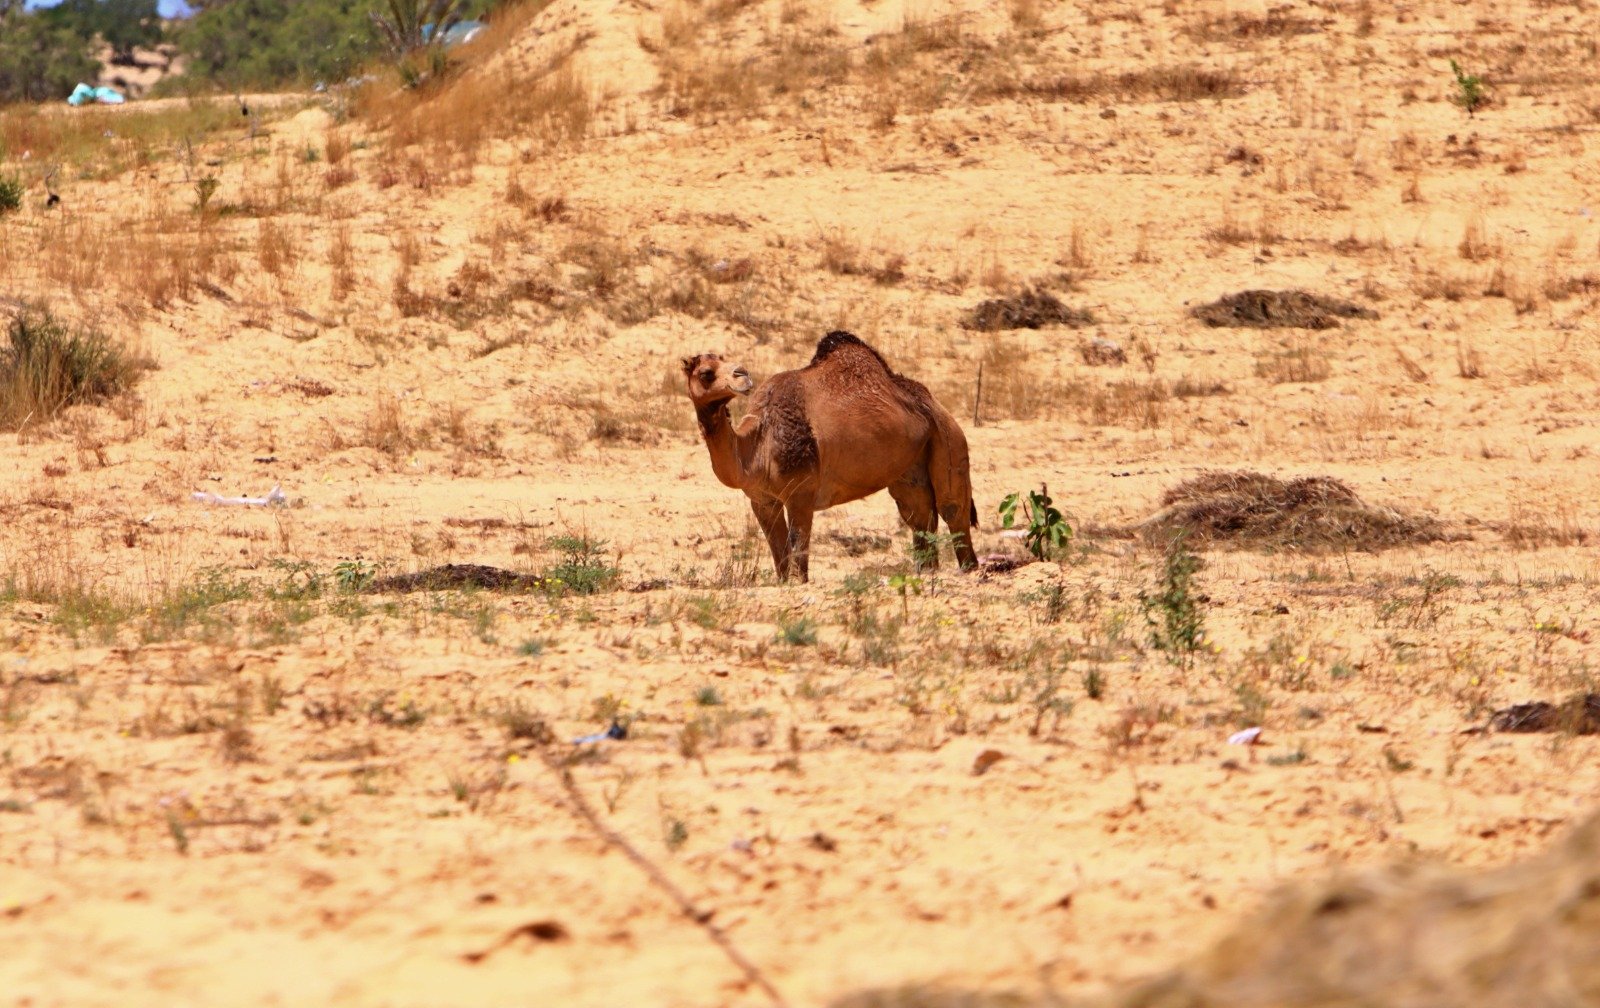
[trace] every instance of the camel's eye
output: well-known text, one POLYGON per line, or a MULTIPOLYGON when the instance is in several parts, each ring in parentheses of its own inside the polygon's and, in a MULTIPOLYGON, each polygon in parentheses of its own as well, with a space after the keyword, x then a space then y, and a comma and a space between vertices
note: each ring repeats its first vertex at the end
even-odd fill
POLYGON ((708 384, 712 382, 715 376, 715 372, 708 370, 701 372, 699 376, 702 383, 708 384))

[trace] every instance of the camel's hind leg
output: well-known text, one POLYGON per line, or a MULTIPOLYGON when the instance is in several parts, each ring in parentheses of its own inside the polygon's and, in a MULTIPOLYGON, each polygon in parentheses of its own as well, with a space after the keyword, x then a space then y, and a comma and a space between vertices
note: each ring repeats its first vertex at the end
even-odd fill
POLYGON ((970 532, 977 520, 975 503, 972 497, 968 448, 964 434, 952 416, 941 408, 937 408, 934 415, 935 427, 930 446, 928 470, 938 513, 954 536, 955 552, 961 569, 970 569, 976 566, 977 560, 970 532))
POLYGON ((920 472, 888 486, 887 491, 895 501, 902 519, 913 531, 913 542, 920 566, 938 569, 938 550, 932 538, 937 533, 938 517, 933 492, 925 473, 920 472))
POLYGON ((763 499, 751 498, 751 506, 767 540, 775 565, 777 575, 780 580, 788 580, 790 573, 791 560, 789 528, 785 519, 782 501, 775 499, 763 499))

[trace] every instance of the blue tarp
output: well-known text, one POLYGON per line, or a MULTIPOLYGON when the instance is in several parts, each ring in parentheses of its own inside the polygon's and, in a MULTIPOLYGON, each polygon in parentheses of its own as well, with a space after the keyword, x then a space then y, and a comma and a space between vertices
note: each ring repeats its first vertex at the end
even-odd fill
POLYGON ((120 104, 125 102, 125 98, 121 93, 110 87, 93 87, 80 82, 74 89, 67 101, 70 105, 77 106, 93 103, 120 104))
MULTIPOLYGON (((443 34, 441 41, 446 48, 470 41, 480 31, 485 27, 484 22, 473 20, 460 22, 447 29, 443 34)), ((431 41, 435 25, 427 24, 421 28, 421 35, 424 42, 431 41)))

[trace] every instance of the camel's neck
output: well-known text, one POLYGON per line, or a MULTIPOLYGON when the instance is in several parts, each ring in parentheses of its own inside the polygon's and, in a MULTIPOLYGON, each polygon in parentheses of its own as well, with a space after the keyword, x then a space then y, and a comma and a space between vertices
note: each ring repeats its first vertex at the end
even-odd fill
POLYGON ((744 484, 744 471, 727 401, 723 400, 713 404, 697 406, 696 410, 703 437, 709 452, 714 473, 721 483, 732 488, 741 489, 744 484))

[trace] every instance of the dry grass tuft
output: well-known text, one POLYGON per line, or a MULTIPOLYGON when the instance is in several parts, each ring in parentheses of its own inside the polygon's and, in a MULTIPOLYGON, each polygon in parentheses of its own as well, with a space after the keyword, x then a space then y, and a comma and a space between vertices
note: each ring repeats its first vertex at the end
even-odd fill
POLYGON ((1314 294, 1302 290, 1293 289, 1284 291, 1261 290, 1247 290, 1224 296, 1216 301, 1194 307, 1189 313, 1212 327, 1299 328, 1318 330, 1339 327, 1339 319, 1378 319, 1378 312, 1343 300, 1314 294))
POLYGON ((1078 103, 1096 100, 1131 101, 1189 101, 1240 97, 1246 93, 1245 80, 1231 70, 1216 70, 1184 65, 1159 67, 1116 74, 1093 73, 992 80, 980 89, 982 98, 1032 98, 1061 103, 1078 103))
POLYGON ((1393 547, 1448 539, 1442 523, 1431 517, 1409 515, 1393 509, 1365 504, 1344 482, 1328 477, 1303 477, 1286 481, 1254 471, 1208 472, 1172 488, 1162 496, 1162 511, 1134 527, 1137 532, 1152 542, 1165 543, 1180 535, 1195 545, 1228 544, 1246 547, 1321 552, 1356 550, 1372 551, 1393 547))
POLYGON ((1074 328, 1092 324, 1095 320, 1091 313, 1084 310, 1069 308, 1052 295, 1037 289, 1026 289, 1014 296, 984 301, 970 310, 961 322, 962 327, 969 330, 986 332, 1003 330, 1036 329, 1053 325, 1063 325, 1074 328))
POLYGON ((1490 725, 1495 731, 1517 733, 1559 732, 1574 735, 1587 735, 1600 734, 1600 693, 1589 693, 1573 697, 1560 704, 1541 701, 1519 704, 1497 711, 1491 719, 1490 725))
POLYGON ((1256 358, 1254 371, 1257 376, 1273 384, 1318 382, 1328 378, 1332 372, 1331 362, 1326 352, 1320 347, 1306 340, 1298 340, 1277 350, 1259 353, 1256 358))
POLYGON ((105 401, 129 390, 149 364, 132 356, 123 347, 98 330, 69 327, 45 311, 26 310, 14 318, 8 328, 6 345, 0 349, 0 427, 13 431, 51 419, 72 405, 105 401))
MULTIPOLYGON (((1469 1004, 1486 1008, 1520 1008, 1524 1005, 1580 1003, 1600 987, 1600 958, 1591 954, 1590 935, 1600 911, 1600 816, 1591 816, 1548 852, 1524 862, 1486 871, 1411 861, 1284 887, 1193 962, 1090 1002, 1096 1008, 1131 1008, 1154 1005, 1298 1005, 1309 1008, 1359 1004, 1469 1004)), ((856 1001, 859 1006, 900 1004, 995 1005, 1005 1001, 983 999, 934 1002, 856 1001)))
POLYGON ((1241 41, 1246 42, 1318 33, 1322 26, 1319 22, 1293 14, 1289 8, 1278 7, 1261 14, 1232 13, 1187 26, 1186 33, 1198 41, 1209 42, 1241 41))

